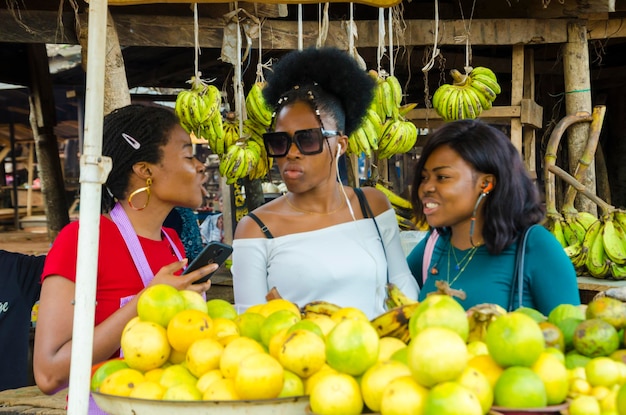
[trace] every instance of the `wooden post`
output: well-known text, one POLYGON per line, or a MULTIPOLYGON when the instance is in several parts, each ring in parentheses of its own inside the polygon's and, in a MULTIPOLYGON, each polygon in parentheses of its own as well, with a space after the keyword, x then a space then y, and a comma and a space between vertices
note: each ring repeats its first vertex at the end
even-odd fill
MULTIPOLYGON (((590 87, 589 53, 588 48, 587 29, 584 22, 578 21, 568 23, 567 30, 568 39, 565 45, 563 59, 566 115, 581 111, 592 112, 592 105, 590 87)), ((589 123, 577 123, 568 129, 569 172, 573 173, 586 144, 588 137, 589 123)), ((581 179, 581 183, 592 193, 596 194, 595 171, 595 163, 593 161, 581 179)), ((591 201, 586 198, 578 196, 574 207, 581 211, 586 211, 597 214, 597 206, 591 201)))
MULTIPOLYGON (((511 106, 521 106, 521 101, 523 96, 524 78, 524 45, 514 45, 512 51, 512 73, 511 96, 511 106)), ((520 118, 516 117, 511 119, 511 141, 521 154, 522 152, 522 126, 520 118)))
MULTIPOLYGON (((537 179, 536 166, 536 158, 535 143, 536 139, 535 134, 535 128, 532 126, 523 125, 522 137, 523 153, 526 167, 533 179, 537 179)), ((523 98, 528 99, 534 102, 535 96, 535 82, 534 59, 534 52, 531 48, 525 51, 523 90, 523 98)))

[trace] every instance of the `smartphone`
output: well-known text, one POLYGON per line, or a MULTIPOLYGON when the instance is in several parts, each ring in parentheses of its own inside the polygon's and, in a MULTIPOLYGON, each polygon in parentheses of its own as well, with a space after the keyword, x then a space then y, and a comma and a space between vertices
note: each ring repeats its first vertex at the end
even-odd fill
MULTIPOLYGON (((220 242, 213 241, 208 243, 208 244, 201 252, 187 267, 183 273, 184 274, 194 271, 202 267, 212 263, 217 263, 220 267, 231 254, 233 250, 231 246, 220 242)), ((215 273, 213 272, 194 282, 195 283, 200 283, 205 282, 215 273)))

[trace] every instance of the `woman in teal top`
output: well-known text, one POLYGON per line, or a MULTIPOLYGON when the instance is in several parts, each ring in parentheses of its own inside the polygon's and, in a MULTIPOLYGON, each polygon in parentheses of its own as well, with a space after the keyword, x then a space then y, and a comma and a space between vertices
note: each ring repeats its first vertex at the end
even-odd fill
POLYGON ((412 202, 418 219, 426 220, 438 237, 428 263, 424 266, 424 254, 430 234, 415 247, 407 259, 413 275, 423 287, 420 293, 420 301, 436 289, 435 282, 439 280, 446 282, 452 289, 464 291, 466 298, 459 301, 466 309, 476 304, 495 303, 505 308, 532 307, 546 315, 560 303, 581 304, 574 267, 558 241, 541 224, 545 213, 537 189, 524 166, 520 156, 508 137, 498 130, 478 120, 462 120, 447 123, 433 133, 425 145, 417 165, 413 185, 412 202), (531 226, 526 239, 524 260, 522 302, 518 301, 517 284, 513 283, 518 241, 531 226))

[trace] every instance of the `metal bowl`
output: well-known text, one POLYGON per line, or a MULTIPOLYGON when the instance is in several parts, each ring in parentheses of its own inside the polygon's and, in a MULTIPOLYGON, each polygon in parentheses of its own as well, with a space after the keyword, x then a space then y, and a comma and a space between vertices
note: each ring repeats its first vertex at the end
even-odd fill
POLYGON ((309 402, 309 396, 292 397, 262 400, 214 401, 170 401, 141 399, 115 396, 92 392, 93 398, 101 409, 112 415, 169 415, 173 414, 181 415, 305 415, 305 409, 309 402))

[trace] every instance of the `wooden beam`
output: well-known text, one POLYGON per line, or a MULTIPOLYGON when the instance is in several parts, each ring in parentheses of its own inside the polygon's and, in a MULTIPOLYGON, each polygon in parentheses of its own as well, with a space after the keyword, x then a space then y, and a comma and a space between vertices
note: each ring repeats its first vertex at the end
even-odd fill
MULTIPOLYGON (((557 19, 474 19, 472 23, 472 45, 483 45, 543 44, 564 43, 567 39, 566 21, 557 19)), ((193 47, 193 17, 147 15, 112 13, 115 20, 121 44, 125 46, 150 46, 193 47)), ((19 22, 7 10, 0 10, 0 41, 18 43, 58 43, 79 44, 74 28, 74 14, 65 12, 61 15, 63 26, 58 25, 58 13, 50 11, 23 11, 19 22)), ((297 21, 287 21, 267 19, 263 25, 263 49, 297 49, 297 21)), ((400 40, 398 44, 424 46, 433 44, 434 20, 406 20, 405 38, 400 40)), ((200 46, 206 48, 221 48, 224 23, 222 18, 199 18, 200 46)), ((360 20, 356 22, 359 35, 356 47, 378 47, 378 20, 360 20)), ((466 32, 462 20, 443 20, 439 22, 440 45, 461 45, 454 38, 466 32)), ((330 21, 327 44, 347 49, 348 40, 343 21, 330 21)), ((318 21, 304 21, 303 26, 304 33, 303 41, 305 45, 315 45, 318 34, 318 21)), ((87 15, 81 14, 79 18, 80 27, 87 28, 87 15)), ((617 31, 619 23, 606 24, 617 31)), ((255 49, 257 44, 252 42, 255 49)))
MULTIPOLYGON (((490 123, 501 124, 508 124, 511 118, 519 118, 521 115, 521 106, 497 106, 482 112, 479 118, 490 123)), ((443 123, 442 118, 438 115, 434 109, 419 108, 410 111, 405 117, 412 122, 419 128, 433 128, 443 123)))

